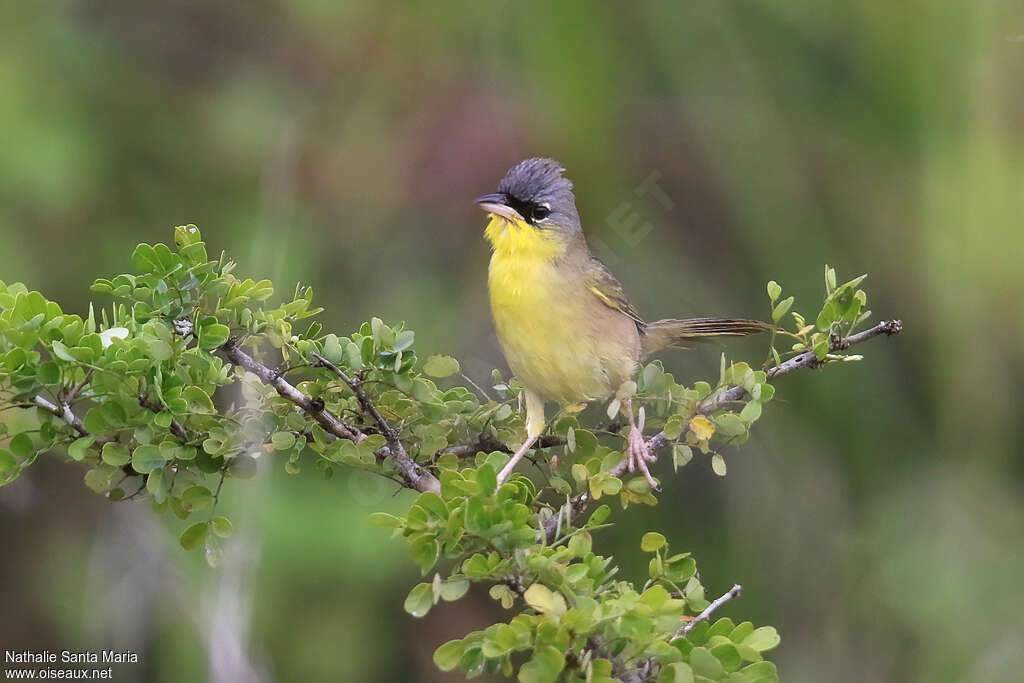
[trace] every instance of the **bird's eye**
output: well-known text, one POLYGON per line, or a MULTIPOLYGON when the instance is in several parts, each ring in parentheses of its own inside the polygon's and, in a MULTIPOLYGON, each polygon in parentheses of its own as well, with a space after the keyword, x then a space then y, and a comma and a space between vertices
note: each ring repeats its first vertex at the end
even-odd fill
POLYGON ((532 210, 532 219, 536 221, 545 219, 550 215, 551 211, 549 207, 541 205, 535 205, 532 210))

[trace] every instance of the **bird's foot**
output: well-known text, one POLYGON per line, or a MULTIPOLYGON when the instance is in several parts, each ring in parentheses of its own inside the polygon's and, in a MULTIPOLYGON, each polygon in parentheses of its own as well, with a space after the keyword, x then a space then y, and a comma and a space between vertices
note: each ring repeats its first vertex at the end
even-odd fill
POLYGON ((641 408, 640 426, 634 419, 631 404, 628 400, 624 404, 630 423, 630 429, 627 439, 627 466, 629 472, 639 471, 644 476, 652 490, 658 490, 658 484, 649 471, 647 463, 656 461, 656 457, 651 453, 643 436, 643 413, 641 408))

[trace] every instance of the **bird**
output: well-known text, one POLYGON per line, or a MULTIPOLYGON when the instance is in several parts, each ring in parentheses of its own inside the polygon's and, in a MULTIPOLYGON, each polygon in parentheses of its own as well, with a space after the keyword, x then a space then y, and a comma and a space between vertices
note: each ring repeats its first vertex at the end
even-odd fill
MULTIPOLYGON (((554 159, 537 157, 515 163, 498 183, 497 192, 478 197, 474 203, 489 215, 484 235, 492 250, 487 274, 490 306, 499 342, 510 369, 524 389, 527 438, 497 475, 498 484, 506 480, 522 457, 533 447, 545 428, 545 403, 574 404, 606 400, 635 375, 641 361, 660 350, 690 341, 722 336, 742 336, 772 329, 767 323, 739 318, 713 318, 667 319, 645 322, 612 272, 592 254, 583 232, 571 181, 564 176, 565 169, 554 159)), ((659 488, 647 465, 654 460, 643 437, 643 412, 638 423, 630 398, 624 398, 620 406, 629 423, 626 454, 629 472, 640 471, 653 490, 659 488)))

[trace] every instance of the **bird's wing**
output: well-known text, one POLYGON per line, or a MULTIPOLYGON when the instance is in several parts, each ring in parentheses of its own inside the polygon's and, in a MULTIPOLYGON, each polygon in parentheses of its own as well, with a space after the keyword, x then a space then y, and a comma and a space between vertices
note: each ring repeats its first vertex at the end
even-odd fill
POLYGON ((643 329, 645 323, 631 302, 618 281, 608 268, 596 258, 592 259, 584 275, 585 286, 604 304, 630 318, 637 324, 638 328, 643 329))

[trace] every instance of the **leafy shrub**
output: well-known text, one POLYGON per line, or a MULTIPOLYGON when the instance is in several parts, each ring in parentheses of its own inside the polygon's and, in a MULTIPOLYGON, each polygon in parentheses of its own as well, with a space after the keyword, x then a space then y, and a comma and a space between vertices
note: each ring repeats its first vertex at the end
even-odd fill
POLYGON ((673 471, 694 462, 726 475, 722 446, 742 444, 776 390, 768 380, 801 368, 860 358, 843 353, 852 344, 901 329, 897 320, 854 333, 869 315, 860 277, 838 286, 834 270, 825 267, 826 298, 813 323, 794 311, 776 283, 768 284, 773 322, 791 321, 794 329, 775 332, 766 366, 722 360, 718 380, 683 386, 657 361, 647 364, 608 406, 609 425, 586 425, 574 405, 557 414, 540 445, 552 462, 538 462, 539 481, 518 473, 499 486, 496 475, 525 434, 517 383, 494 370, 488 388, 458 386, 459 362, 450 356, 416 357, 413 331, 373 318, 345 337, 323 332, 309 287, 298 287, 277 306, 271 281, 240 278, 226 255, 211 259, 195 225, 175 228, 174 246, 140 244, 130 258, 135 272, 95 281, 91 290, 111 301, 82 318, 20 284, 0 284, 0 396, 4 406, 34 412, 34 425, 13 434, 0 422, 0 484, 10 483, 42 453, 57 452, 85 467, 84 484, 113 501, 148 498, 154 509, 189 521, 179 539, 184 549, 201 549, 214 567, 234 524, 217 510, 224 482, 253 476, 257 459, 274 456, 289 474, 311 464, 329 478, 339 465, 367 470, 420 493, 403 517, 376 512, 370 520, 407 539, 411 559, 428 579, 411 588, 405 610, 420 618, 440 602, 459 600, 474 582, 489 585, 489 595, 511 614, 509 619, 440 646, 433 657, 440 669, 516 674, 521 681, 777 681, 776 668, 762 656, 780 642, 775 628, 710 618, 713 608, 738 594, 740 587, 709 603, 690 554, 670 551, 668 541, 655 531, 642 536, 640 550, 650 555, 649 575, 641 585, 619 578, 614 558, 597 554, 594 543, 617 509, 657 503, 657 491, 625 469, 619 407, 627 396, 642 407, 652 451, 670 453, 673 471), (791 347, 781 353, 774 342, 788 337, 791 347))

